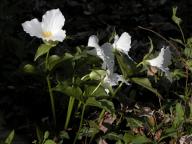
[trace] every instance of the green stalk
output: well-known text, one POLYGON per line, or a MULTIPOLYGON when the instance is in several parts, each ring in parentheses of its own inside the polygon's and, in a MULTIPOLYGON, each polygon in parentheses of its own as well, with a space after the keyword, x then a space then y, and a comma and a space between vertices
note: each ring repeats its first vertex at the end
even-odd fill
POLYGON ((67 115, 64 128, 67 129, 68 127, 68 126, 70 119, 73 108, 74 104, 75 98, 71 96, 69 100, 68 108, 67 115))
MULTIPOLYGON (((53 93, 51 88, 50 75, 49 73, 46 78, 49 92, 51 104, 52 114, 53 116, 54 126, 56 126, 56 116, 55 109, 54 98, 53 93)), ((49 51, 48 51, 46 56, 45 65, 46 70, 47 72, 49 68, 47 67, 49 67, 48 62, 49 55, 49 51)))
POLYGON ((55 109, 54 98, 53 93, 51 87, 51 85, 50 78, 49 73, 46 78, 47 79, 47 83, 50 97, 51 105, 53 118, 54 124, 55 127, 56 125, 56 116, 55 109))
POLYGON ((83 107, 81 117, 79 129, 74 140, 73 144, 75 144, 79 135, 82 125, 83 121, 84 114, 86 106, 86 104, 84 104, 83 107))

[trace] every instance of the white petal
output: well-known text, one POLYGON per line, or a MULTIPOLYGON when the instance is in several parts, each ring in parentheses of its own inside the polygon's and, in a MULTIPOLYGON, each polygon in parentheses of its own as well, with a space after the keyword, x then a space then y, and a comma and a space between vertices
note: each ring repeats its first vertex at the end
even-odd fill
POLYGON ((63 15, 59 9, 53 9, 49 11, 48 11, 43 15, 42 22, 42 28, 44 32, 49 32, 53 33, 53 35, 59 31, 60 30, 61 30, 64 25, 65 19, 63 15))
POLYGON ((147 61, 151 64, 149 65, 154 66, 159 68, 162 67, 165 67, 163 68, 169 67, 167 66, 171 64, 171 53, 168 47, 166 48, 162 48, 161 51, 157 57, 153 59, 147 61))
POLYGON ((99 40, 97 36, 93 35, 89 37, 88 42, 88 46, 91 47, 98 47, 99 45, 99 40))
POLYGON ((66 35, 66 31, 62 30, 59 31, 54 35, 52 37, 51 36, 49 40, 56 41, 60 41, 61 42, 65 39, 66 35))
POLYGON ((22 22, 22 26, 25 32, 30 34, 30 36, 35 36, 39 38, 43 37, 42 36, 42 33, 41 24, 36 18, 34 19, 30 20, 32 21, 27 21, 23 23, 22 22))
POLYGON ((112 45, 109 43, 104 43, 101 47, 101 48, 103 51, 104 56, 103 57, 104 59, 103 60, 106 64, 107 69, 111 71, 112 73, 113 71, 115 62, 114 61, 114 55, 112 49, 112 45))
POLYGON ((131 47, 131 36, 126 32, 124 32, 117 41, 117 38, 115 38, 115 40, 114 45, 113 43, 114 48, 123 53, 127 55, 128 55, 128 53, 131 47))
POLYGON ((116 73, 108 73, 104 79, 104 86, 107 87, 112 86, 110 87, 118 85, 120 81, 125 83, 125 84, 129 85, 129 83, 122 77, 123 76, 116 73))

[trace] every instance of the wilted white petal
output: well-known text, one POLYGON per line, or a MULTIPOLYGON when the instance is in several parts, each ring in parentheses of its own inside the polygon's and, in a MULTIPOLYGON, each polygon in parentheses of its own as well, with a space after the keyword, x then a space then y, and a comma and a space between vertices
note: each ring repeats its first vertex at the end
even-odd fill
POLYGON ((104 56, 104 60, 106 64, 106 66, 108 70, 113 71, 115 62, 114 61, 114 55, 112 49, 112 45, 110 43, 106 43, 102 45, 101 48, 103 51, 104 54, 103 58, 104 56))
POLYGON ((41 24, 36 18, 34 19, 30 20, 32 21, 27 21, 23 23, 22 22, 22 26, 25 32, 30 34, 30 36, 35 36, 39 38, 43 37, 42 36, 42 33, 41 24))
POLYGON ((60 30, 56 33, 54 33, 56 34, 51 37, 47 39, 50 40, 48 39, 55 41, 60 41, 61 42, 65 39, 66 35, 66 31, 62 30, 60 30))
POLYGON ((164 67, 164 68, 169 67, 167 66, 171 64, 171 53, 169 49, 169 47, 165 47, 167 48, 162 48, 161 51, 157 57, 153 59, 149 60, 147 60, 150 64, 152 66, 159 67, 157 68, 164 67))
POLYGON ((131 37, 127 32, 123 32, 125 33, 122 33, 120 37, 118 39, 118 36, 116 36, 114 42, 113 47, 119 51, 127 55, 128 55, 128 53, 131 47, 131 37))
POLYGON ((50 32, 54 35, 61 30, 64 25, 65 19, 63 15, 59 9, 53 9, 48 11, 43 15, 42 22, 42 26, 43 32, 50 32))
POLYGON ((93 35, 89 37, 88 44, 89 47, 93 47, 96 49, 88 50, 87 53, 91 55, 95 55, 99 57, 101 60, 102 58, 103 63, 102 64, 102 69, 111 69, 109 70, 113 71, 114 63, 114 55, 112 51, 112 45, 110 43, 106 43, 101 46, 98 45, 99 41, 97 37, 98 36, 93 35))
POLYGON ((169 80, 172 81, 168 66, 171 64, 171 52, 169 48, 169 47, 164 48, 164 46, 161 50, 161 51, 157 57, 153 59, 149 60, 146 61, 149 62, 150 65, 158 68, 164 72, 165 72, 166 75, 169 80))

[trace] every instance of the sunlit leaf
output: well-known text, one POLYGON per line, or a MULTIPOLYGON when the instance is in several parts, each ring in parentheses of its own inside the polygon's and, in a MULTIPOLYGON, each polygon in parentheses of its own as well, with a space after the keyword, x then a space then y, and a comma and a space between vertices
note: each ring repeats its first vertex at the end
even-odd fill
POLYGON ((89 97, 90 96, 94 96, 92 97, 96 96, 98 97, 101 96, 107 96, 107 95, 103 87, 98 87, 97 89, 97 86, 86 86, 85 89, 84 95, 89 97))
POLYGON ((49 52, 50 50, 53 46, 51 45, 45 44, 41 44, 38 48, 36 53, 35 56, 34 61, 35 61, 41 56, 49 52))
POLYGON ((106 74, 106 71, 102 70, 93 70, 89 75, 90 79, 95 80, 102 80, 106 74))
POLYGON ((46 140, 44 144, 57 144, 52 140, 46 140))
POLYGON ((133 135, 129 133, 125 133, 124 137, 123 138, 124 142, 126 143, 139 144, 143 144, 151 142, 151 140, 147 138, 147 137, 143 135, 144 136, 140 135, 133 135))
POLYGON ((26 64, 23 68, 23 71, 27 73, 33 74, 37 71, 36 70, 34 66, 30 64, 26 64))
POLYGON ((15 132, 13 129, 9 134, 7 138, 5 140, 5 144, 12 144, 13 138, 14 140, 15 132))
POLYGON ((121 134, 119 134, 112 132, 108 133, 102 138, 106 139, 119 141, 117 140, 123 140, 123 135, 121 134))
POLYGON ((87 99, 86 104, 86 105, 93 106, 106 110, 106 111, 111 113, 114 114, 115 113, 115 109, 114 104, 110 101, 105 99, 99 100, 97 100, 93 97, 91 97, 87 99))
POLYGON ((177 7, 173 7, 172 12, 172 20, 178 25, 180 25, 181 21, 182 22, 181 18, 177 17, 176 15, 177 11, 177 7))
POLYGON ((175 114, 175 118, 173 124, 174 127, 176 128, 180 126, 183 122, 184 118, 184 111, 182 106, 179 102, 178 104, 177 102, 176 106, 175 110, 176 108, 175 114))

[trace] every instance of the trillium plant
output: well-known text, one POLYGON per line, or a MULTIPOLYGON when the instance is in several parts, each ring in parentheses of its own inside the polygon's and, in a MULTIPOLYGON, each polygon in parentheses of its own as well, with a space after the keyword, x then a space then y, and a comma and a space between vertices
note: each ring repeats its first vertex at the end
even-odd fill
POLYGON ((62 132, 64 136, 60 139, 69 138, 67 132, 71 127, 76 133, 73 143, 74 144, 79 140, 86 135, 86 127, 94 128, 90 125, 95 125, 94 130, 90 135, 86 136, 86 140, 88 136, 91 144, 92 142, 101 129, 100 126, 105 129, 105 134, 109 130, 103 125, 102 121, 109 121, 110 126, 119 115, 115 110, 115 106, 112 99, 117 99, 120 92, 124 89, 131 89, 136 85, 143 88, 136 90, 142 92, 143 89, 147 90, 152 93, 161 101, 163 97, 159 91, 155 88, 159 84, 156 80, 157 76, 159 80, 164 79, 171 84, 175 79, 173 73, 169 68, 171 65, 172 57, 171 46, 167 44, 162 47, 158 55, 154 59, 153 44, 150 38, 149 52, 144 57, 142 61, 140 62, 129 54, 132 50, 131 39, 131 35, 127 32, 123 32, 119 37, 114 31, 111 36, 110 40, 101 45, 99 42, 99 35, 88 35, 88 41, 82 46, 76 46, 76 52, 64 49, 64 53, 59 55, 53 54, 56 48, 58 43, 62 44, 66 37, 66 32, 63 28, 65 21, 65 19, 60 9, 53 9, 48 11, 42 16, 42 22, 35 18, 29 21, 22 23, 23 30, 31 36, 42 39, 43 43, 38 48, 34 57, 34 61, 40 61, 40 67, 28 64, 23 68, 27 71, 37 69, 44 69, 38 72, 42 72, 46 76, 47 88, 49 93, 52 113, 52 117, 48 119, 53 123, 52 128, 54 132, 57 127, 57 108, 54 106, 57 106, 55 99, 59 99, 58 95, 63 95, 68 103, 67 110, 64 110, 63 115, 64 116, 62 132), (90 107, 97 107, 97 119, 91 122, 86 122, 84 119, 84 113, 89 110, 90 107), (159 71, 151 75, 147 75, 147 71, 153 67, 159 71), (73 129, 73 119, 77 119, 81 121, 77 121, 79 127, 73 129), (112 120, 105 118, 106 112, 112 120), (62 69, 57 69, 59 67, 62 69))

